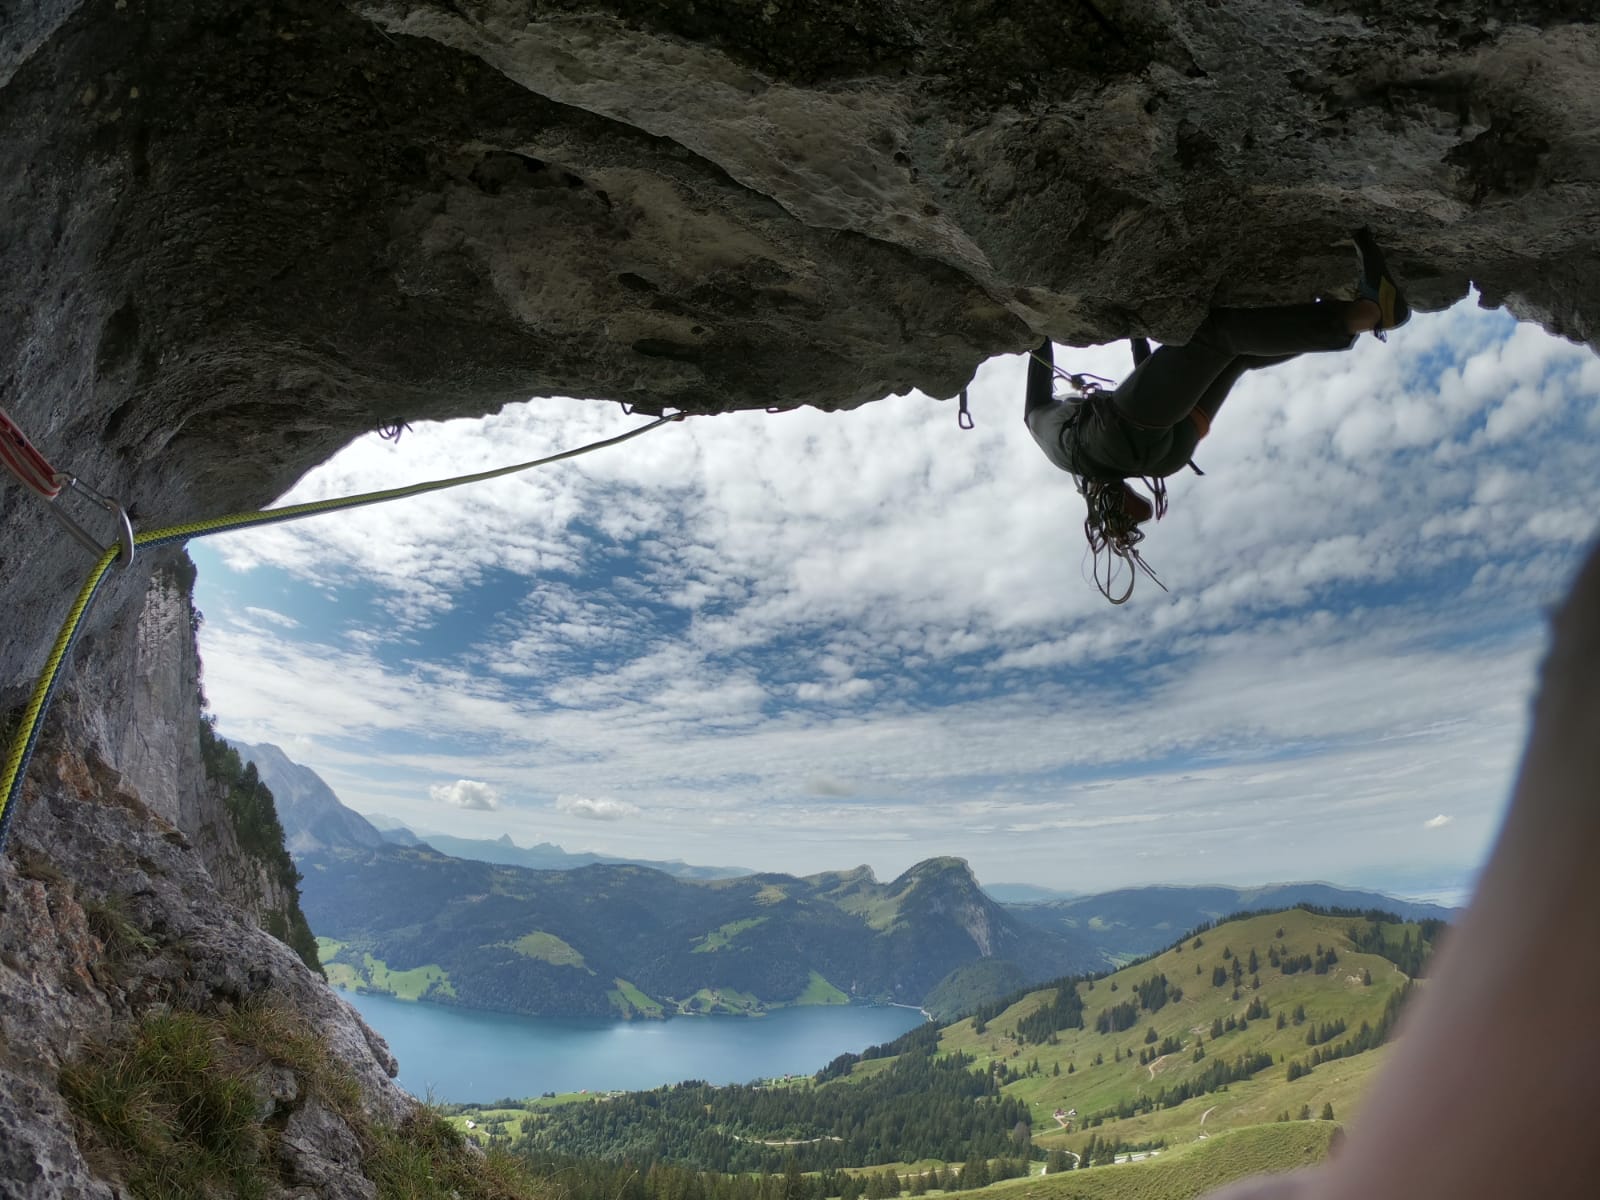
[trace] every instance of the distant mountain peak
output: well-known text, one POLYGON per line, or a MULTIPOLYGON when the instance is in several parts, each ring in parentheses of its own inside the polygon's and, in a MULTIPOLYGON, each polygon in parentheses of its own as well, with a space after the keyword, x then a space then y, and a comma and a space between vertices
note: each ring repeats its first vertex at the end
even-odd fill
POLYGON ((979 886, 967 860, 956 856, 937 856, 914 864, 893 881, 890 885, 891 890, 898 892, 918 884, 924 884, 936 881, 975 888, 979 886))
POLYGON ((243 760, 255 763, 259 776, 273 793, 277 814, 285 834, 285 843, 291 853, 298 854, 324 849, 371 849, 385 844, 383 834, 363 817, 342 804, 329 786, 310 768, 292 761, 280 747, 269 743, 258 745, 234 742, 233 746, 243 760))

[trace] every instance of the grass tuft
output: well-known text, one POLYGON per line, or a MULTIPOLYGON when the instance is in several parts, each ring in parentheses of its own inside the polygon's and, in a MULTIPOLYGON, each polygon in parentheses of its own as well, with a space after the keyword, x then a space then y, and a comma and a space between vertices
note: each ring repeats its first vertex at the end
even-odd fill
POLYGON ((380 1200, 551 1200, 552 1191, 503 1151, 477 1152, 436 1110, 422 1109, 395 1128, 378 1124, 364 1114, 358 1085, 291 1011, 264 1003, 213 1016, 177 1011, 148 1014, 125 1039, 92 1046, 61 1071, 61 1089, 78 1121, 86 1154, 100 1173, 123 1180, 134 1197, 164 1200, 210 1200, 222 1196, 261 1200, 283 1188, 276 1153, 277 1131, 260 1085, 264 1067, 284 1066, 295 1074, 302 1097, 316 1097, 348 1122, 363 1148, 362 1170, 377 1186, 380 1200))
POLYGON ((125 898, 108 895, 100 900, 87 900, 82 905, 90 932, 103 944, 105 957, 113 963, 122 964, 135 957, 145 957, 154 952, 157 943, 141 930, 130 914, 125 898))
POLYGON ((100 1150, 135 1195, 201 1200, 223 1189, 246 1199, 266 1195, 261 1163, 267 1135, 257 1119, 258 1098, 250 1075, 234 1058, 216 1023, 190 1013, 174 1012, 148 1016, 130 1041, 96 1047, 62 1070, 61 1088, 74 1112, 92 1132, 100 1150))

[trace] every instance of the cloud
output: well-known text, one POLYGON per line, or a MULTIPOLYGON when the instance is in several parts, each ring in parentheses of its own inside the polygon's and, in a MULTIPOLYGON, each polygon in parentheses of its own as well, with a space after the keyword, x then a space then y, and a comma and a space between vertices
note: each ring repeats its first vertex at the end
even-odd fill
POLYGON ((432 785, 429 790, 431 798, 436 802, 463 809, 483 811, 491 811, 500 808, 500 795, 496 789, 484 782, 462 779, 447 785, 432 785))
POLYGON ((1455 817, 1441 813, 1423 822, 1423 828, 1430 830, 1440 829, 1453 823, 1455 817))
POLYGON ((564 794, 556 798, 556 809, 567 815, 595 821, 617 821, 640 813, 640 808, 632 803, 611 798, 602 798, 564 794))
MULTIPOLYGON (((970 389, 978 428, 958 435, 949 409, 912 393, 847 413, 729 414, 670 425, 625 447, 499 482, 199 544, 207 688, 225 731, 250 741, 311 737, 340 794, 401 816, 414 778, 473 776, 503 793, 543 802, 496 818, 512 834, 604 838, 607 852, 799 870, 860 860, 848 847, 903 837, 904 854, 961 853, 990 878, 1033 878, 1075 888, 1124 882, 1136 857, 1146 877, 1258 879, 1287 857, 1320 875, 1391 852, 1398 862, 1488 845, 1515 761, 1548 605, 1576 564, 1600 506, 1600 480, 1589 463, 1600 363, 1586 350, 1469 305, 1417 317, 1391 340, 1247 374, 1197 455, 1208 475, 1173 477, 1171 510, 1141 547, 1172 592, 1143 584, 1127 608, 1107 607, 1087 580, 1079 498, 1020 428, 1021 357, 985 363, 970 389), (245 596, 291 608, 304 625, 283 630, 239 610, 245 596), (1449 804, 1452 838, 1426 838, 1419 825, 1449 804), (992 801, 979 820, 961 806, 992 801)), ((305 478, 287 501, 466 471, 584 443, 629 424, 612 406, 549 397, 474 422, 420 423, 400 447, 364 437, 305 478)), ((1127 347, 1061 350, 1072 370, 1125 374, 1127 347)))
POLYGON ((300 626, 300 622, 291 617, 267 608, 255 606, 246 606, 242 611, 249 615, 286 629, 294 629, 300 626))

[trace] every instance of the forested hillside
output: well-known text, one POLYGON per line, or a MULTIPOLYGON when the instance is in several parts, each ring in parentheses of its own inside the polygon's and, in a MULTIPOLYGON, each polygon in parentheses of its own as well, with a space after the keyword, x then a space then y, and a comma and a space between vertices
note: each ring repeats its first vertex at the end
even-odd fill
POLYGON ((330 980, 347 987, 393 990, 397 974, 417 983, 414 998, 527 1014, 649 1016, 665 1013, 756 1012, 779 1005, 883 998, 916 1005, 954 969, 984 960, 1014 964, 1009 979, 1045 979, 1081 964, 1066 939, 1019 923, 984 895, 962 859, 934 859, 917 865, 890 883, 879 883, 868 868, 810 876, 763 875, 695 882, 636 867, 598 865, 565 872, 537 871, 455 859, 425 847, 386 846, 302 855, 306 914, 323 942, 330 980))
MULTIPOLYGON (((1385 914, 1299 909, 1208 925, 1161 954, 1100 978, 1068 979, 1006 999, 954 1024, 917 1029, 887 1046, 841 1057, 812 1079, 729 1088, 698 1085, 540 1105, 498 1116, 507 1141, 540 1158, 579 1156, 635 1165, 668 1164, 693 1172, 827 1172, 892 1166, 906 1175, 895 1188, 926 1190, 930 1173, 981 1161, 985 1175, 1018 1159, 1049 1160, 1055 1172, 1105 1164, 1131 1151, 1172 1150, 1234 1129, 1307 1120, 1333 1121, 1350 1116, 1442 927, 1436 922, 1406 923, 1385 914)), ((831 1185, 818 1176, 800 1200, 822 1200, 831 1185)))

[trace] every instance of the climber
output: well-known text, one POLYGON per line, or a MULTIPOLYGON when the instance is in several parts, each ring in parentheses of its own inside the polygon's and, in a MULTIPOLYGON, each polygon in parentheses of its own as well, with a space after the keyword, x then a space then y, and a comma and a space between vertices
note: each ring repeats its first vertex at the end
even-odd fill
POLYGON ((1282 363, 1303 353, 1347 350, 1362 332, 1384 333, 1405 323, 1411 312, 1369 230, 1361 229, 1354 236, 1361 263, 1356 299, 1255 309, 1215 308, 1183 346, 1163 346, 1152 353, 1142 338, 1134 341, 1135 370, 1116 388, 1103 390, 1091 383, 1062 398, 1053 395, 1054 366, 1051 343, 1047 338, 1030 358, 1024 419, 1032 436, 1052 463, 1076 477, 1090 508, 1086 531, 1095 554, 1103 549, 1142 567, 1134 547, 1142 535, 1137 526, 1165 512, 1165 478, 1189 464, 1198 441, 1207 433, 1228 392, 1245 371, 1282 363), (1143 478, 1153 491, 1149 500, 1126 484, 1133 477, 1143 478))

